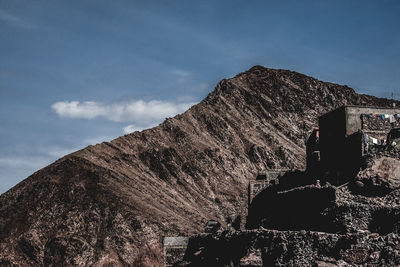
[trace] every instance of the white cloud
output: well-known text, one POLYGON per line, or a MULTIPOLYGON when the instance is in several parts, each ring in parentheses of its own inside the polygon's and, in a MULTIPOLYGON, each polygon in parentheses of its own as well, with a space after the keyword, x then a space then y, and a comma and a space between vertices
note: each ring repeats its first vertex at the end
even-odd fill
POLYGON ((135 126, 136 125, 130 124, 132 125, 127 125, 127 126, 123 128, 123 132, 124 134, 128 134, 133 132, 142 130, 142 129, 135 126))
POLYGON ((133 124, 128 125, 122 129, 124 134, 128 134, 137 131, 141 131, 145 129, 151 128, 156 126, 159 123, 150 123, 152 124, 143 125, 143 124, 140 126, 133 124))
POLYGON ((71 101, 57 102, 52 105, 52 109, 61 117, 65 118, 82 119, 92 119, 101 117, 116 122, 131 122, 142 121, 147 122, 157 120, 157 121, 166 117, 170 117, 185 111, 195 103, 180 103, 176 104, 171 102, 159 101, 154 100, 147 102, 140 100, 139 101, 123 102, 118 103, 106 104, 99 102, 85 101, 87 102, 71 101))
POLYGON ((106 104, 99 102, 88 101, 84 102, 74 101, 69 101, 57 102, 52 105, 52 109, 62 118, 82 119, 90 119, 101 118, 116 122, 125 122, 132 123, 123 129, 124 134, 130 133, 134 131, 145 129, 156 125, 167 117, 171 117, 183 112, 196 103, 192 102, 187 102, 177 103, 155 100, 147 102, 142 100, 137 101, 121 102, 106 104))

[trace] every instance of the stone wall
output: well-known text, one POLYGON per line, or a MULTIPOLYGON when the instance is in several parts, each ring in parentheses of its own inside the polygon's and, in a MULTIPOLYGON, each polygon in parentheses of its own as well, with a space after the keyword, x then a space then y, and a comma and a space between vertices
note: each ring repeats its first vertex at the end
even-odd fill
POLYGON ((256 266, 361 266, 400 266, 400 238, 398 234, 389 234, 385 236, 367 233, 336 234, 305 231, 280 231, 259 229, 250 231, 232 232, 221 232, 215 235, 198 236, 191 239, 185 259, 177 266, 181 267, 185 266, 200 267, 208 266, 221 267, 242 266, 243 259, 247 258, 256 252, 261 250, 261 257, 262 265, 252 265, 256 266))
POLYGON ((164 261, 165 267, 171 267, 177 262, 183 259, 188 243, 189 239, 188 237, 165 237, 163 242, 164 250, 164 261))
POLYGON ((275 170, 270 170, 262 172, 258 174, 255 180, 251 180, 249 183, 248 192, 248 205, 250 205, 254 197, 260 192, 267 187, 271 185, 274 185, 279 183, 279 179, 278 178, 283 175, 290 170, 282 169, 277 169, 275 170))

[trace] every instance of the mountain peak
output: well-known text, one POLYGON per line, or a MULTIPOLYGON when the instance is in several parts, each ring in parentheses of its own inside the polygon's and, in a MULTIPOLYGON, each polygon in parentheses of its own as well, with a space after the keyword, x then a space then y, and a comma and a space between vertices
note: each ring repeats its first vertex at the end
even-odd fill
POLYGON ((65 157, 37 172, 12 189, 0 196, 0 263, 23 265, 92 265, 97 264, 150 266, 160 264, 162 250, 160 240, 164 236, 197 234, 208 219, 215 219, 223 223, 229 217, 240 215, 244 218, 247 210, 247 182, 260 171, 277 168, 300 169, 305 165, 305 142, 319 115, 342 105, 363 105, 390 106, 390 100, 359 94, 349 87, 323 82, 296 72, 256 66, 232 78, 221 80, 207 98, 184 113, 166 121, 155 128, 120 137, 112 141, 88 147, 65 157), (149 255, 158 255, 152 259, 149 255))

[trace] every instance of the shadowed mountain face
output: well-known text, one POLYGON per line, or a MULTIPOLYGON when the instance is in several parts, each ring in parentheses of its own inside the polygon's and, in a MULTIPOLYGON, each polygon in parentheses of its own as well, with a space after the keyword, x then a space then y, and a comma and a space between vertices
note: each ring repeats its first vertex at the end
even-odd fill
POLYGON ((72 153, 35 173, 0 197, 0 265, 107 265, 161 266, 161 241, 164 236, 181 235, 191 235, 200 232, 208 219, 216 219, 222 223, 229 217, 247 214, 247 182, 259 171, 274 168, 305 168, 305 141, 312 128, 316 126, 318 116, 344 104, 390 106, 389 100, 357 94, 349 87, 319 81, 299 73, 256 66, 233 78, 221 81, 207 98, 183 114, 166 120, 155 128, 134 133, 72 153))

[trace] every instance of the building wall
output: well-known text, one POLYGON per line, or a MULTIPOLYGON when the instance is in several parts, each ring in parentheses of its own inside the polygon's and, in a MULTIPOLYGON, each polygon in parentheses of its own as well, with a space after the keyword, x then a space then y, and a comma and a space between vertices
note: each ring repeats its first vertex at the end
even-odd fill
POLYGON ((279 177, 285 174, 288 170, 284 169, 278 169, 274 170, 269 170, 258 174, 256 178, 256 180, 250 180, 248 190, 248 204, 250 205, 251 202, 255 196, 265 188, 271 185, 272 184, 278 184, 278 177, 279 177))
POLYGON ((346 118, 345 109, 346 108, 342 107, 323 115, 319 119, 320 151, 321 167, 324 169, 334 169, 343 164, 343 160, 340 156, 343 152, 345 145, 346 123, 346 118))
POLYGON ((189 239, 188 237, 178 236, 180 237, 165 237, 163 242, 164 252, 164 266, 167 267, 171 267, 177 262, 183 259, 185 253, 188 245, 189 239))
MULTIPOLYGON (((386 114, 391 115, 400 114, 400 108, 359 107, 355 106, 344 106, 323 115, 319 119, 320 141, 320 150, 321 166, 323 170, 332 173, 336 173, 337 177, 343 176, 343 172, 350 171, 354 172, 359 166, 363 150, 362 135, 358 131, 360 130, 372 137, 380 139, 385 139, 387 134, 392 127, 388 119, 374 122, 367 122, 368 118, 364 115, 362 119, 362 114, 386 114)), ((399 125, 400 121, 396 121, 394 125, 399 125)), ((337 180, 332 182, 337 183, 344 182, 337 180)))

